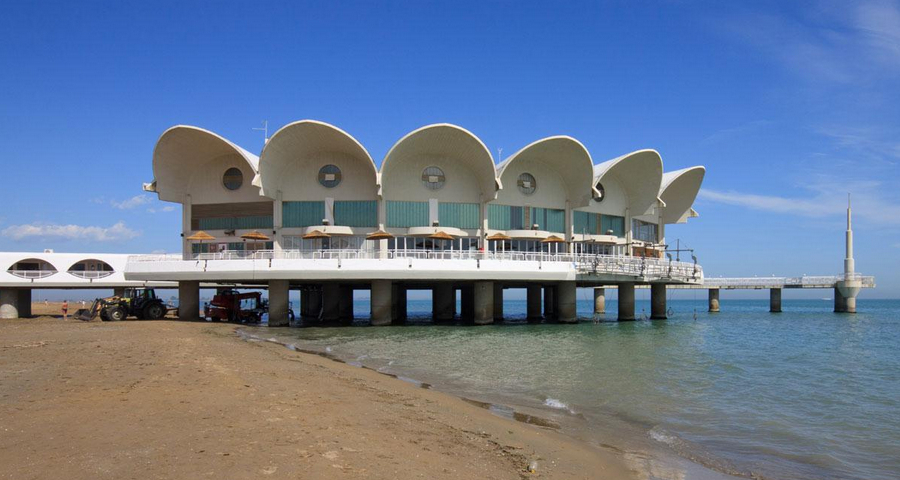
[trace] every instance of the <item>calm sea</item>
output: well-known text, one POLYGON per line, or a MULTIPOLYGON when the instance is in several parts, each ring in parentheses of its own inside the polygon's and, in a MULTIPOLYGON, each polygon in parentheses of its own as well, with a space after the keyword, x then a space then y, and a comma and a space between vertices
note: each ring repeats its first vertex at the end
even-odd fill
MULTIPOLYGON (((860 299, 857 315, 832 314, 830 300, 786 300, 782 314, 769 314, 767 301, 722 299, 722 313, 707 314, 704 294, 691 299, 669 301, 674 315, 667 321, 615 322, 616 301, 607 301, 608 321, 596 323, 589 317, 576 325, 530 324, 524 321, 525 301, 506 300, 507 320, 502 324, 480 327, 430 324, 430 301, 410 301, 409 312, 413 318, 404 326, 375 328, 311 327, 276 330, 278 338, 301 348, 326 352, 350 362, 431 384, 435 388, 467 398, 489 403, 497 414, 511 415, 513 410, 539 416, 559 424, 563 432, 618 453, 650 478, 721 478, 729 475, 775 479, 896 479, 900 470, 900 301, 860 299)), ((579 297, 579 312, 591 312, 593 302, 579 297)), ((357 302, 357 315, 366 315, 368 303, 357 302)), ((646 300, 635 309, 649 311, 646 300)))

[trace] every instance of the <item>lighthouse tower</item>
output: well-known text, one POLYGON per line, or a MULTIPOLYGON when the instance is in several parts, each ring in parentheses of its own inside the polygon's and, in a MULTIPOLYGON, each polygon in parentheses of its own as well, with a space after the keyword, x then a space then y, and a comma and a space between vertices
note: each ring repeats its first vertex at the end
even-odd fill
POLYGON ((853 256, 853 245, 852 216, 850 198, 848 193, 847 223, 846 238, 846 255, 844 261, 844 277, 842 281, 837 282, 834 293, 834 311, 844 313, 856 313, 856 299, 861 287, 861 281, 855 276, 855 264, 853 256))

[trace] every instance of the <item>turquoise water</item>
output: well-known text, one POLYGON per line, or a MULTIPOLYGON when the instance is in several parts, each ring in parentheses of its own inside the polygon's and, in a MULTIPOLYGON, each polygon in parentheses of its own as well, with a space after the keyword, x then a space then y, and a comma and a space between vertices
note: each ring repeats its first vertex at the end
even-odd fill
MULTIPOLYGON (((900 301, 861 300, 858 315, 833 314, 830 301, 785 300, 785 313, 769 314, 767 301, 724 299, 721 314, 706 313, 705 299, 670 301, 674 315, 668 321, 594 322, 587 318, 577 325, 529 324, 524 321, 525 301, 506 301, 508 321, 492 326, 431 325, 429 301, 409 301, 410 320, 406 326, 372 328, 312 327, 277 330, 278 337, 303 348, 324 351, 358 364, 433 384, 436 388, 468 398, 495 403, 545 417, 561 425, 564 432, 619 453, 651 478, 714 478, 731 475, 777 479, 896 479, 900 468, 900 301)), ((579 312, 591 312, 591 302, 579 299, 579 312)), ((610 320, 615 318, 616 301, 607 304, 610 320)), ((367 311, 366 303, 357 304, 358 314, 367 311)), ((646 301, 635 310, 650 310, 646 301)))

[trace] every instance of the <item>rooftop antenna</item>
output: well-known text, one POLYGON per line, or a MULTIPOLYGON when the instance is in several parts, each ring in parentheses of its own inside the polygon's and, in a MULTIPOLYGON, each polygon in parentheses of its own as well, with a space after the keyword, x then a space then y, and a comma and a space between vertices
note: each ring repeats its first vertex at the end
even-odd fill
POLYGON ((268 139, 269 139, 267 131, 267 126, 268 122, 267 120, 263 120, 263 126, 262 128, 258 127, 253 127, 252 130, 259 131, 263 131, 264 133, 264 144, 267 143, 268 139))

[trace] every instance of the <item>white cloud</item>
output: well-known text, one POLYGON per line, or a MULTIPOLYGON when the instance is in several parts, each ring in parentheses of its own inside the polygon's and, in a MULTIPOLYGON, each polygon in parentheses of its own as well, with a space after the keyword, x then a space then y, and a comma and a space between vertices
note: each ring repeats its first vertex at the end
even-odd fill
POLYGON ((176 210, 176 207, 171 205, 167 205, 163 207, 158 209, 156 208, 147 208, 147 212, 153 214, 151 213, 164 212, 171 212, 176 210))
POLYGON ((137 207, 143 205, 147 204, 151 202, 151 197, 147 195, 137 195, 126 200, 120 201, 110 200, 111 205, 116 208, 122 210, 132 209, 137 207))
POLYGON ((815 218, 835 217, 840 218, 846 208, 847 192, 852 192, 854 218, 866 220, 884 226, 900 226, 900 204, 881 193, 884 187, 879 181, 852 181, 842 178, 820 176, 797 188, 806 195, 790 197, 786 196, 751 194, 734 191, 724 191, 701 189, 698 195, 700 199, 717 203, 738 206, 756 210, 815 218))
POLYGON ((140 232, 129 228, 121 221, 109 227, 48 224, 38 223, 9 226, 1 231, 2 236, 15 240, 40 239, 85 240, 103 242, 120 241, 132 239, 140 236, 140 232))

